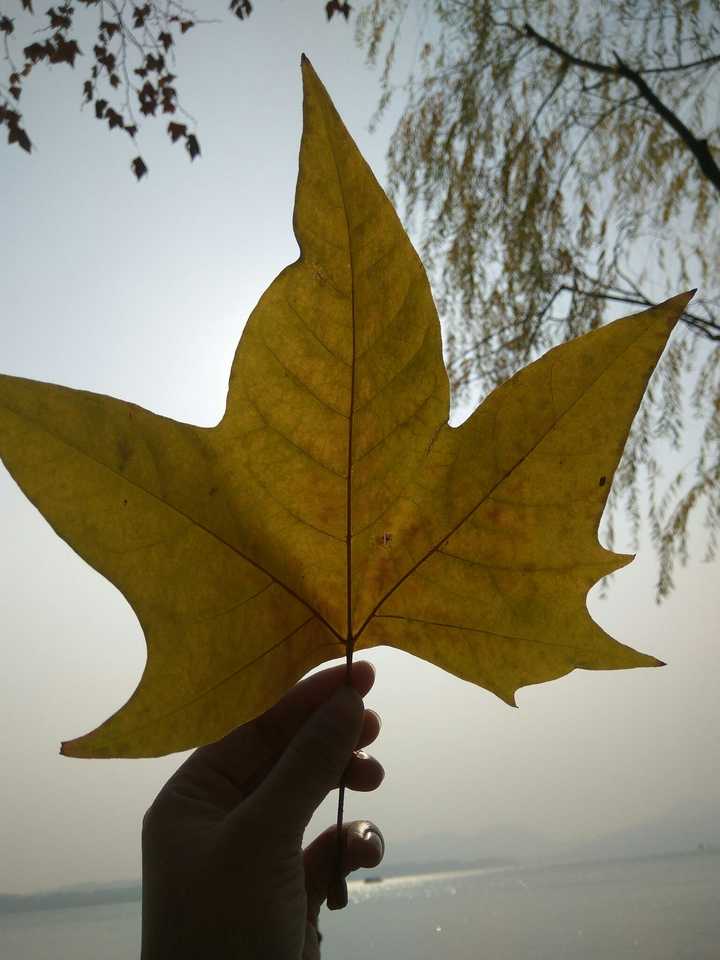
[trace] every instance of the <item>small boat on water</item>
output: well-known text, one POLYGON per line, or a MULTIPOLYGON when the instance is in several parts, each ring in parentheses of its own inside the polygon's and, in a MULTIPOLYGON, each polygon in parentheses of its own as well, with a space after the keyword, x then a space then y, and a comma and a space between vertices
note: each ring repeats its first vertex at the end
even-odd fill
POLYGON ((372 875, 364 878, 364 883, 377 883, 382 882, 383 877, 376 875, 372 875))

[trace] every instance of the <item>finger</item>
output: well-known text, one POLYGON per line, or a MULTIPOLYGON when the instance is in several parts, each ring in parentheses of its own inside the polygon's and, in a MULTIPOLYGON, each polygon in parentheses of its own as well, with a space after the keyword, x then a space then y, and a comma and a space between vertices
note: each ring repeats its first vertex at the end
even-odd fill
MULTIPOLYGON (((370 761, 365 769, 359 769, 355 775, 356 780, 347 784, 351 789, 364 791, 373 790, 381 783, 384 776, 384 771, 378 762, 365 754, 360 758, 359 767, 365 767, 364 761, 370 761)), ((228 811, 237 805, 238 801, 250 795, 264 780, 278 758, 277 754, 270 757, 261 763, 253 765, 254 773, 246 778, 241 791, 236 791, 231 804, 227 807, 228 811)), ((349 762, 349 767, 353 767, 355 755, 363 752, 359 749, 368 745, 376 739, 379 733, 381 724, 379 716, 373 711, 365 710, 362 727, 355 751, 349 762)), ((243 769, 250 769, 247 763, 243 769)))
POLYGON ((363 725, 357 747, 361 749, 374 742, 377 738, 381 729, 381 718, 374 710, 366 709, 363 721, 363 725))
MULTIPOLYGON (((326 703, 332 696, 346 681, 346 665, 342 664, 307 677, 290 690, 277 704, 254 721, 267 745, 269 752, 276 756, 292 739, 312 713, 322 704, 326 703)), ((362 698, 369 692, 375 682, 375 669, 369 661, 359 661, 352 664, 351 673, 351 685, 362 698)))
POLYGON ((327 702, 320 706, 308 719, 261 783, 241 807, 239 815, 288 831, 292 834, 302 834, 316 808, 333 788, 337 787, 344 771, 351 759, 361 732, 364 712, 362 701, 356 690, 342 684, 327 702))
MULTIPOLYGON (((306 678, 289 690, 278 703, 253 721, 239 727, 220 740, 195 751, 178 772, 184 780, 212 783, 212 791, 225 810, 230 810, 262 781, 286 746, 312 713, 346 682, 346 664, 323 670, 306 678)), ((370 690, 375 680, 375 669, 369 661, 357 661, 352 664, 351 680, 353 687, 362 697, 370 690)), ((373 714, 377 721, 377 730, 373 718, 365 721, 357 746, 366 746, 376 738, 380 728, 379 716, 373 714)))
MULTIPOLYGON (((337 827, 332 825, 311 842, 303 852, 308 908, 308 921, 315 925, 322 903, 327 899, 328 891, 336 871, 337 847, 337 827)), ((342 869, 344 878, 361 867, 373 868, 380 863, 384 854, 384 840, 381 832, 375 824, 366 820, 351 822, 343 825, 343 856, 342 869)))
MULTIPOLYGON (((328 701, 335 691, 345 683, 347 665, 343 664, 322 671, 305 678, 289 690, 274 706, 254 720, 232 732, 222 739, 204 749, 212 752, 213 761, 217 764, 229 763, 232 767, 237 740, 252 738, 259 763, 274 761, 313 712, 322 704, 328 701)), ((351 684, 363 698, 375 683, 375 669, 367 660, 352 663, 351 684)))
POLYGON ((374 757, 370 756, 363 751, 355 751, 345 771, 345 783, 347 788, 356 791, 368 792, 377 789, 383 781, 385 774, 384 768, 374 757))

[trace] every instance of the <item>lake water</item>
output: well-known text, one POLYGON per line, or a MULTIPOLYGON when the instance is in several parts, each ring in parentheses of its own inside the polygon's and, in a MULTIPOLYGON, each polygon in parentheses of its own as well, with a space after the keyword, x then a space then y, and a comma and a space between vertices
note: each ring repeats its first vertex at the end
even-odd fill
MULTIPOLYGON (((720 960, 720 854, 711 852, 633 861, 550 867, 475 871, 387 879, 377 884, 350 883, 350 906, 344 911, 320 914, 325 960, 514 960, 720 960)), ((139 904, 131 903, 0 916, 0 956, 5 960, 130 960, 139 956, 139 904)))

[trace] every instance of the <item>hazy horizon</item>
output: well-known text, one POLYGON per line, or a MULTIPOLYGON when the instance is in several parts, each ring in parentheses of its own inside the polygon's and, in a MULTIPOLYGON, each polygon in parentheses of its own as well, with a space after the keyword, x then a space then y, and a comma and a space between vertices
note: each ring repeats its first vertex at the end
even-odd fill
MULTIPOLYGON (((582 865, 669 859, 699 855, 720 856, 720 835, 715 831, 715 841, 698 843, 691 847, 674 847, 670 842, 666 848, 644 852, 611 853, 598 847, 594 854, 579 848, 562 854, 526 857, 472 856, 466 853, 453 856, 440 852, 425 859, 413 858, 412 854, 399 858, 386 855, 382 863, 376 868, 360 868, 347 878, 349 882, 364 883, 366 877, 428 876, 434 873, 487 871, 512 869, 529 870, 582 865), (421 872, 408 871, 412 867, 422 868, 421 872)), ((0 889, 0 898, 31 898, 70 894, 123 892, 136 887, 141 889, 142 875, 121 877, 103 882, 90 881, 36 889, 22 893, 0 889)), ((449 837, 443 833, 428 837, 435 845, 450 839, 450 850, 458 843, 467 844, 468 838, 449 837)), ((0 902, 0 914, 4 905, 0 902)))

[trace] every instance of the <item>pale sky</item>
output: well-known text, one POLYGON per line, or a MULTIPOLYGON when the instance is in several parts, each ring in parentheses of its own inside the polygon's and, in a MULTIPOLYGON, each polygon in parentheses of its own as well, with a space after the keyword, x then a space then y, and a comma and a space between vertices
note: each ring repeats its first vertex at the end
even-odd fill
MULTIPOLYGON (((365 67, 350 28, 340 18, 327 25, 318 0, 297 4, 268 0, 245 22, 196 27, 181 50, 180 95, 198 121, 203 156, 191 166, 182 147, 148 124, 141 146, 151 174, 138 185, 128 170, 134 152, 125 134, 109 132, 78 107, 85 66, 37 73, 24 96, 23 111, 36 148, 32 156, 1 147, 0 257, 3 303, 0 319, 0 371, 118 396, 177 419, 211 426, 222 414, 230 364, 244 321, 273 276, 298 256, 291 223, 301 123, 300 53, 305 50, 381 183, 390 122, 371 135, 366 128, 378 98, 377 73, 365 67)), ((377 666, 377 682, 366 702, 383 716, 383 732, 372 750, 387 769, 386 781, 375 794, 349 794, 345 816, 376 819, 386 837, 389 856, 457 855, 457 848, 421 838, 442 834, 468 839, 468 856, 563 852, 644 822, 660 822, 668 816, 703 824, 720 803, 718 666, 719 567, 694 561, 676 577, 677 591, 659 608, 654 603, 655 559, 646 537, 636 561, 618 575, 607 600, 590 600, 591 614, 616 639, 669 662, 663 669, 574 673, 560 680, 520 691, 515 711, 490 694, 407 654, 380 648, 363 655, 377 666)), ((147 806, 182 756, 148 760, 80 761, 58 756, 59 743, 89 731, 126 701, 145 665, 144 641, 136 617, 122 596, 57 537, 0 465, 0 649, 4 667, 0 700, 2 799, 0 822, 0 892, 21 892, 69 883, 139 877, 140 821, 147 806)), ((335 793, 310 825, 313 834, 334 821, 335 793)))

